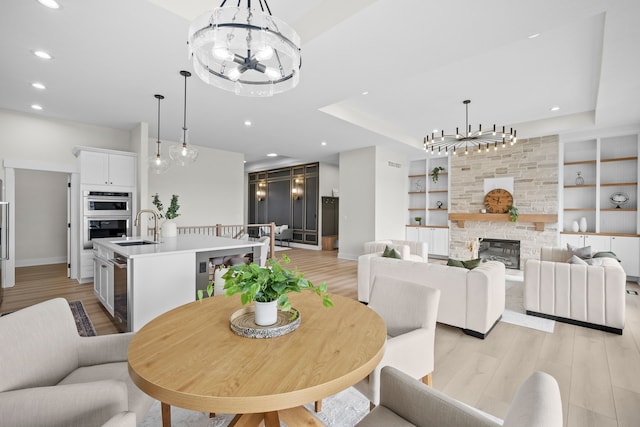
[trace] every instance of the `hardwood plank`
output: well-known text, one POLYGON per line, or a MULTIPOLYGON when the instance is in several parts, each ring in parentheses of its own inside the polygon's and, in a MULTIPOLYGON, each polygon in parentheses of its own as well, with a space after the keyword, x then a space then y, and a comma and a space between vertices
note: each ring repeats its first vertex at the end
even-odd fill
POLYGON ((616 419, 608 417, 575 405, 569 405, 569 413, 567 427, 618 427, 619 425, 616 419))

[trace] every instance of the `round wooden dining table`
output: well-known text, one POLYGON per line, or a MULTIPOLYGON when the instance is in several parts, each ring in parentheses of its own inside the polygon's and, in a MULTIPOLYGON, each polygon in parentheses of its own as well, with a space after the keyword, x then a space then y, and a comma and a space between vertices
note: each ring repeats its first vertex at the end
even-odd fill
POLYGON ((236 335, 229 327, 230 316, 241 307, 239 296, 217 296, 180 306, 155 318, 136 333, 128 349, 129 373, 135 384, 144 392, 162 402, 163 427, 171 426, 170 406, 212 413, 237 414, 231 426, 256 426, 263 422, 266 427, 280 426, 280 419, 290 425, 324 425, 301 405, 322 400, 351 386, 366 377, 382 359, 386 338, 386 328, 380 316, 356 300, 331 294, 335 307, 324 307, 321 298, 311 292, 289 295, 293 307, 300 312, 301 325, 293 332, 275 338, 257 339, 236 335))

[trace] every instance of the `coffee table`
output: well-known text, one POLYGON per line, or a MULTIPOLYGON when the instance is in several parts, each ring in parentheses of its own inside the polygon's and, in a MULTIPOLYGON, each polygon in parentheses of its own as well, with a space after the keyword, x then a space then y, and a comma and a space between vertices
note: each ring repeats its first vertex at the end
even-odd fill
POLYGON ((293 306, 301 313, 301 324, 294 332, 276 338, 256 339, 238 336, 229 329, 229 316, 241 307, 239 296, 218 296, 180 306, 154 319, 137 332, 130 344, 128 352, 129 373, 135 384, 146 393, 162 402, 163 427, 170 426, 170 405, 203 412, 238 414, 231 425, 238 426, 256 426, 263 422, 266 427, 279 426, 280 419, 290 425, 323 425, 301 405, 323 399, 347 388, 364 378, 377 366, 383 355, 386 338, 386 328, 382 319, 373 311, 355 300, 337 295, 331 295, 335 307, 323 308, 321 298, 310 292, 289 295, 293 306))

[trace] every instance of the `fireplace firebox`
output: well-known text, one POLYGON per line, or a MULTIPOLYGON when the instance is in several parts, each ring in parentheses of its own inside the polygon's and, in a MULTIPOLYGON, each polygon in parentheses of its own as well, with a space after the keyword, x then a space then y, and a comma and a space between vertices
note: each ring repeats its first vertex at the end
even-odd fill
POLYGON ((479 246, 479 258, 485 261, 489 261, 489 260, 502 262, 506 268, 513 269, 520 269, 520 241, 514 240, 493 239, 481 238, 479 246))

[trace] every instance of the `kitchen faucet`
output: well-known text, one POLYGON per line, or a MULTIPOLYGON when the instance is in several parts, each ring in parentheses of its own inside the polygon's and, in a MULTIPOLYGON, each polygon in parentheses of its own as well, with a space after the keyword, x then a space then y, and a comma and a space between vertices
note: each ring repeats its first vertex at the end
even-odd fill
POLYGON ((138 210, 134 223, 134 226, 138 226, 140 222, 139 220, 142 213, 149 213, 153 215, 154 223, 154 235, 153 239, 156 243, 157 242, 159 241, 158 236, 159 232, 158 225, 158 214, 156 211, 148 209, 138 210))

